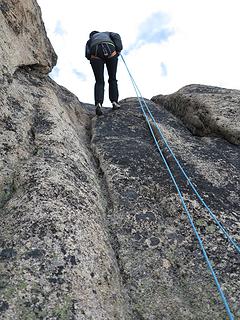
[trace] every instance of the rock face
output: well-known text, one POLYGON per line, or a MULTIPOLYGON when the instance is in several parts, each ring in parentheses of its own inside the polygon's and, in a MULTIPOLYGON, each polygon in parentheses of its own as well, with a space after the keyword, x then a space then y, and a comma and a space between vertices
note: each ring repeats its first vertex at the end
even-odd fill
POLYGON ((211 135, 220 136, 234 144, 240 145, 240 92, 237 90, 233 90, 211 86, 197 85, 188 85, 173 94, 167 96, 159 95, 152 98, 153 101, 163 106, 181 119, 192 133, 200 136, 211 135))
POLYGON ((1 79, 8 76, 10 77, 19 66, 27 65, 39 70, 43 73, 48 73, 56 63, 57 57, 46 35, 45 29, 41 17, 40 9, 36 1, 28 0, 4 0, 0 2, 0 22, 1 20, 0 29, 1 36, 0 43, 1 71, 0 75, 1 79))
MULTIPOLYGON (((15 2, 16 7, 4 2, 1 6, 1 24, 5 29, 5 37, 10 40, 14 33, 10 20, 18 21, 23 9, 32 19, 26 19, 19 35, 19 41, 23 41, 20 36, 26 37, 26 51, 15 57, 8 56, 8 51, 3 48, 5 57, 1 62, 2 77, 0 91, 0 156, 0 214, 1 218, 0 237, 0 319, 100 319, 129 318, 125 290, 122 286, 116 258, 110 243, 104 215, 106 205, 102 190, 98 167, 90 149, 90 134, 91 122, 78 99, 72 94, 52 81, 45 73, 54 63, 54 55, 42 25, 39 8, 34 1, 24 1, 15 2), (7 66, 8 74, 4 73, 8 62, 7 66), (35 51, 36 57, 30 54, 35 51)), ((15 52, 15 44, 13 38, 8 44, 10 52, 15 52)))
MULTIPOLYGON (((146 123, 136 99, 127 99, 122 102, 122 109, 116 113, 110 112, 94 122, 92 144, 95 154, 98 158, 108 186, 109 201, 107 218, 112 237, 112 245, 117 255, 124 286, 126 287, 133 307, 133 315, 131 319, 225 319, 225 313, 220 303, 216 288, 210 276, 200 250, 178 196, 175 188, 153 142, 146 123)), ((240 170, 239 157, 239 148, 220 138, 206 137, 200 138, 192 135, 182 123, 165 109, 149 101, 148 105, 169 142, 177 158, 187 170, 189 176, 202 192, 202 196, 235 238, 239 241, 239 174, 240 170)), ((206 210, 202 209, 198 201, 182 178, 168 151, 163 151, 168 163, 177 180, 197 228, 207 249, 210 258, 216 268, 235 314, 239 313, 239 281, 238 254, 218 231, 206 210)))
MULTIPOLYGON (((0 2, 0 28, 4 35, 1 39, 0 140, 0 319, 13 320, 31 319, 58 320, 119 319, 123 320, 192 319, 227 319, 226 312, 180 201, 177 192, 154 143, 136 98, 125 99, 121 103, 121 109, 115 112, 106 108, 103 116, 96 118, 94 114, 94 106, 83 104, 72 94, 49 78, 47 74, 56 62, 56 56, 47 38, 41 18, 40 10, 35 1, 11 1, 0 2), (21 43, 22 51, 16 51, 17 42, 21 43)), ((172 95, 153 97, 154 102, 146 101, 175 154, 204 199, 235 240, 239 242, 239 200, 240 188, 239 135, 237 106, 239 91, 195 85, 186 87, 172 95), (183 101, 189 101, 186 112, 183 106, 183 101)), ((164 155, 178 182, 187 205, 213 264, 232 311, 236 318, 240 317, 240 292, 239 255, 221 233, 194 196, 157 134, 164 155)))

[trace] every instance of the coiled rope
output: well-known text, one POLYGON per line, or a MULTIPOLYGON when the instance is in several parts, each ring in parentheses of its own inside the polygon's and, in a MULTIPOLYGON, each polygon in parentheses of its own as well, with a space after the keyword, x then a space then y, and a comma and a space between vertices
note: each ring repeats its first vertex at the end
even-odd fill
POLYGON ((207 205, 193 185, 186 173, 177 159, 170 147, 167 141, 157 123, 141 93, 126 63, 121 53, 121 57, 126 68, 130 78, 135 91, 142 111, 147 122, 149 128, 161 157, 164 163, 171 178, 176 189, 182 204, 183 208, 186 213, 192 228, 200 246, 202 252, 205 260, 210 271, 213 277, 219 293, 224 305, 230 320, 234 320, 234 317, 231 311, 228 303, 209 258, 206 251, 201 238, 196 228, 191 215, 187 207, 181 191, 173 174, 162 151, 160 147, 157 139, 154 133, 153 129, 146 112, 145 107, 153 122, 157 129, 167 148, 180 169, 182 173, 188 182, 190 186, 202 204, 206 208, 209 213, 211 217, 230 242, 240 254, 240 246, 236 242, 229 234, 222 224, 218 220, 211 210, 207 205))

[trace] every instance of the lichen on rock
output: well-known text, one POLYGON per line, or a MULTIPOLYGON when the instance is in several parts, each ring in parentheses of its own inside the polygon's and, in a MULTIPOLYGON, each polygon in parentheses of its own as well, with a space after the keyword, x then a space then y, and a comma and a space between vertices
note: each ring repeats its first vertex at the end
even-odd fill
POLYGON ((240 92, 236 90, 217 87, 204 85, 193 84, 184 87, 171 95, 158 95, 153 97, 152 101, 162 105, 168 110, 181 119, 194 135, 195 134, 200 136, 213 135, 221 136, 232 143, 239 145, 240 143, 240 125, 239 127, 240 119, 240 92))
MULTIPOLYGON (((2 58, 0 62, 0 241, 0 319, 9 320, 90 320, 211 319, 226 319, 226 312, 180 201, 175 187, 158 152, 136 98, 129 98, 121 101, 121 110, 103 109, 104 115, 96 118, 94 105, 81 103, 71 92, 55 83, 48 75, 56 61, 56 55, 47 37, 41 17, 40 9, 35 0, 6 0, 0 2, 0 53, 2 58)), ((239 207, 240 181, 238 104, 239 91, 200 85, 183 87, 174 95, 164 96, 160 95, 146 101, 175 154, 204 199, 234 238, 239 242, 239 207)), ((154 131, 169 165, 178 181, 184 198, 216 271, 232 311, 236 318, 240 317, 239 266, 238 256, 194 196, 162 142, 154 124, 154 131)))

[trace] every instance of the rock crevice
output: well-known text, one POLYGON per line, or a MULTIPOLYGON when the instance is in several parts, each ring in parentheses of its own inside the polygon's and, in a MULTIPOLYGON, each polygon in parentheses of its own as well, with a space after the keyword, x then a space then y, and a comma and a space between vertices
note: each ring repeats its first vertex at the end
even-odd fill
MULTIPOLYGON (((6 319, 34 319, 52 317, 58 319, 62 313, 65 318, 87 319, 92 317, 101 319, 126 318, 129 311, 125 300, 118 268, 104 219, 106 209, 109 204, 106 193, 106 187, 102 188, 103 180, 99 178, 99 170, 96 166, 90 147, 89 126, 90 120, 77 98, 57 85, 47 77, 38 77, 23 71, 16 73, 7 92, 8 98, 7 103, 1 105, 3 118, 8 117, 7 129, 1 128, 1 142, 5 141, 6 148, 1 150, 1 191, 2 196, 1 225, 0 276, 9 279, 1 292, 1 299, 6 319), (14 193, 11 180, 14 174, 14 193)), ((0 123, 6 126, 6 121, 0 123)))
MULTIPOLYGON (((107 227, 108 234, 109 236, 109 240, 111 244, 118 267, 119 274, 121 277, 121 283, 124 283, 125 274, 119 258, 119 254, 120 246, 117 236, 115 233, 111 220, 112 216, 114 216, 114 209, 115 211, 114 202, 114 197, 112 191, 111 185, 111 181, 110 181, 104 165, 104 161, 98 152, 98 148, 95 142, 96 134, 96 127, 97 117, 92 118, 90 133, 90 147, 93 155, 96 168, 99 179, 100 190, 105 209, 103 214, 105 223, 105 227, 107 227)), ((129 299, 127 291, 125 293, 126 299, 129 299)), ((109 114, 109 110, 106 109, 105 112, 109 114)))

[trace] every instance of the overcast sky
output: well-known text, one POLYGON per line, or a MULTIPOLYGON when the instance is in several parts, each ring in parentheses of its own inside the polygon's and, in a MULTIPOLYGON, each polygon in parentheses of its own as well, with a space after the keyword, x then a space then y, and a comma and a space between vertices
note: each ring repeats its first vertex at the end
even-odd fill
MULTIPOLYGON (((118 32, 121 36, 124 48, 122 53, 135 80, 143 96, 150 99, 153 95, 173 93, 185 85, 195 83, 204 84, 236 89, 240 89, 240 49, 239 32, 240 28, 239 9, 239 0, 128 0, 115 1, 111 0, 92 1, 68 0, 37 0, 42 10, 43 18, 48 36, 58 56, 58 62, 51 75, 56 82, 70 90, 83 102, 94 103, 93 89, 94 85, 94 79, 91 67, 85 56, 85 45, 92 30, 118 32)), ((123 62, 119 59, 117 78, 119 86, 120 99, 136 96, 123 62)), ((104 105, 109 107, 107 73, 105 79, 106 84, 104 105)))

